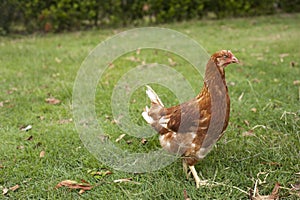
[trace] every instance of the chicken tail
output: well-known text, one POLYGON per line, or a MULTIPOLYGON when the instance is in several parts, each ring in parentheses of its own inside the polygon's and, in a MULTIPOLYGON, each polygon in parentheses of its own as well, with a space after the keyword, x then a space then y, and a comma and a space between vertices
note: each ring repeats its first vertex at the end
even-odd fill
POLYGON ((154 119, 150 116, 150 110, 151 110, 159 108, 160 109, 164 107, 163 103, 162 102, 158 96, 150 86, 146 85, 147 88, 146 93, 149 98, 151 101, 151 105, 150 109, 146 106, 143 113, 142 114, 143 118, 150 124, 152 124, 154 123, 154 119))
POLYGON ((150 86, 146 85, 147 88, 146 93, 150 99, 152 104, 157 104, 163 107, 164 107, 163 103, 162 102, 158 96, 150 86))

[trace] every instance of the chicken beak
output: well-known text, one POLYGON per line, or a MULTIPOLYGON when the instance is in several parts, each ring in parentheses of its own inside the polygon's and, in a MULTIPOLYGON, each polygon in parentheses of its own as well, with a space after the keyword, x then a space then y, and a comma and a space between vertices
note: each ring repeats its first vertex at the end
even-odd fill
POLYGON ((239 61, 234 55, 232 58, 232 63, 239 63, 239 61))

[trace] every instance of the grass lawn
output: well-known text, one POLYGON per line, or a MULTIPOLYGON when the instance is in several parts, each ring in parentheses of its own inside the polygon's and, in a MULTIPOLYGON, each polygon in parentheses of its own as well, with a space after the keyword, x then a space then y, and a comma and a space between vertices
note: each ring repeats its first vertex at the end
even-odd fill
MULTIPOLYGON (((246 199, 250 189, 256 187, 261 195, 270 195, 277 181, 282 188, 278 191, 281 199, 299 199, 300 165, 300 50, 299 46, 300 26, 300 14, 239 19, 226 19, 218 21, 194 21, 160 26, 180 31, 198 42, 210 53, 223 49, 230 49, 242 63, 238 65, 231 65, 225 70, 231 99, 231 114, 230 123, 224 136, 210 154, 195 166, 201 178, 210 180, 211 184, 196 190, 193 178, 186 180, 180 160, 160 170, 151 173, 135 174, 117 171, 97 160, 84 146, 72 120, 72 90, 77 73, 83 60, 97 44, 116 33, 127 29, 91 31, 59 34, 0 37, 0 189, 4 194, 0 194, 0 199, 184 199, 184 189, 191 199, 246 199), (71 190, 66 187, 55 189, 56 185, 63 180, 86 181, 95 187, 79 195, 79 190, 71 190), (132 178, 130 182, 114 183, 117 179, 132 178), (28 125, 33 125, 29 131, 21 131, 28 125), (46 102, 50 97, 61 102, 46 102), (293 186, 298 187, 298 191, 290 190, 293 186), (106 170, 113 173, 105 175, 106 170)), ((106 134, 114 141, 123 133, 113 119, 110 104, 113 87, 127 71, 144 62, 148 63, 155 62, 170 65, 170 57, 175 64, 173 68, 182 73, 196 91, 200 90, 202 81, 182 58, 163 51, 141 50, 141 54, 131 53, 127 54, 114 61, 113 65, 107 70, 97 86, 96 105, 97 117, 106 134)), ((127 135, 115 145, 134 152, 147 152, 159 147, 158 136, 150 137, 145 145, 141 144, 140 139, 127 135)), ((132 121, 140 125, 146 125, 140 115, 145 105, 149 103, 144 92, 144 88, 139 88, 131 97, 130 113, 132 121)), ((167 106, 175 105, 178 101, 170 91, 157 85, 153 85, 167 106)))

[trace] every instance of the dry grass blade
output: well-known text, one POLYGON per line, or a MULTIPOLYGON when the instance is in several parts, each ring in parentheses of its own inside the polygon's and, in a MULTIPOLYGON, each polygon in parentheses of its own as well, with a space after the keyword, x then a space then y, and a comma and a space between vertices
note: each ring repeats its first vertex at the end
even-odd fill
POLYGON ((127 134, 122 134, 114 141, 118 142, 123 139, 126 135, 127 134))
POLYGON ((132 178, 126 178, 122 179, 118 179, 113 181, 114 183, 118 183, 129 182, 136 184, 141 184, 141 183, 133 181, 132 182, 132 178))

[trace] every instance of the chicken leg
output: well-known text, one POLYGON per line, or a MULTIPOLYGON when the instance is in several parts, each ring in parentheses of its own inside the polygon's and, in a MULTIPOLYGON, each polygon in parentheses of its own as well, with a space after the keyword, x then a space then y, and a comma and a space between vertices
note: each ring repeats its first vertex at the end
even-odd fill
POLYGON ((196 188, 199 188, 201 184, 201 186, 207 185, 207 180, 203 180, 201 181, 197 173, 197 171, 196 171, 194 166, 189 166, 189 168, 192 173, 196 183, 196 188))
POLYGON ((182 159, 183 169, 183 170, 186 176, 186 179, 189 179, 191 171, 188 172, 188 164, 183 160, 182 159))

